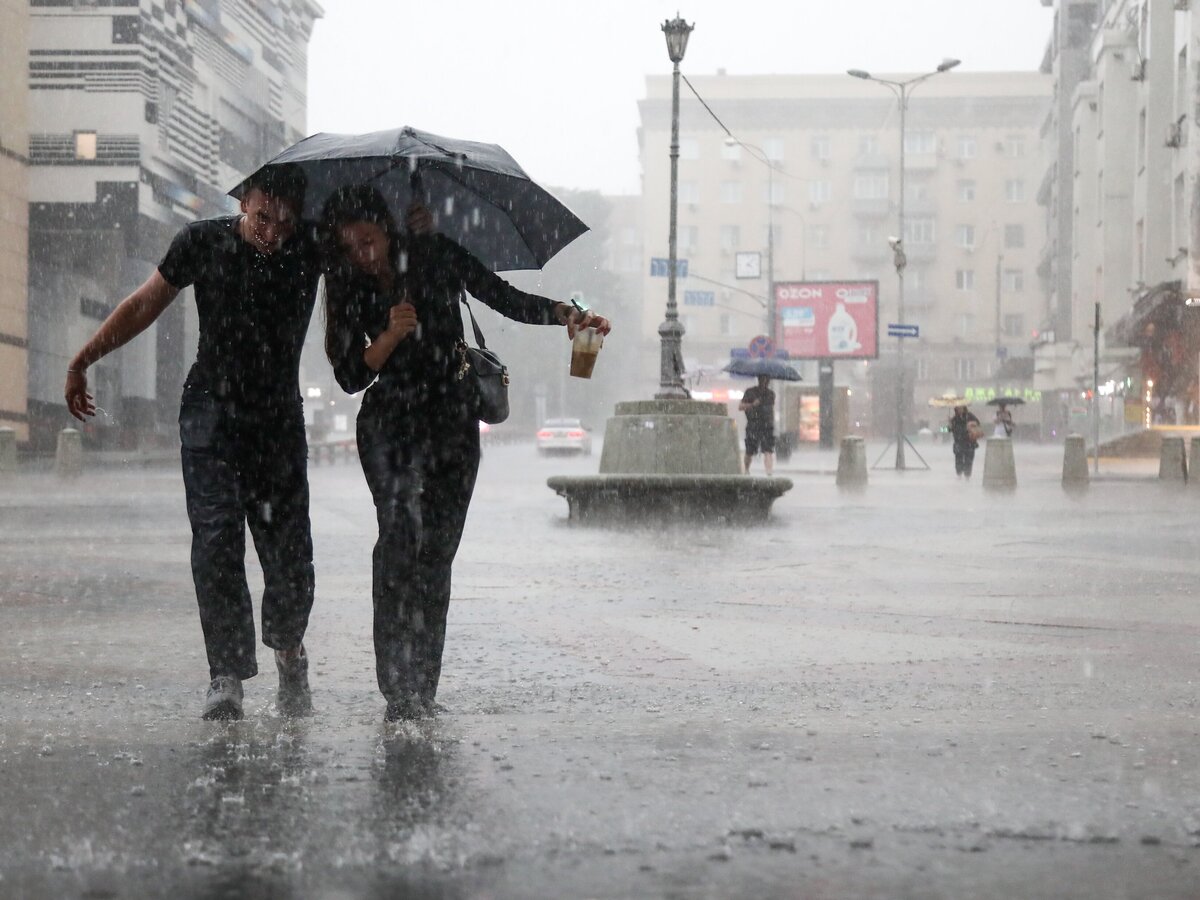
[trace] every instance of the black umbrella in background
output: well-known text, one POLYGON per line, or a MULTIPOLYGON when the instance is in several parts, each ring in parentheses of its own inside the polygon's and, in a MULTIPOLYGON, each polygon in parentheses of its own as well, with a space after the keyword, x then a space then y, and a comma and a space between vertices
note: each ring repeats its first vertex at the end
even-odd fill
POLYGON ((755 377, 763 374, 773 380, 792 381, 802 381, 800 374, 791 366, 782 360, 771 358, 748 358, 744 359, 734 359, 723 369, 733 375, 748 377, 755 377))
MULTIPOLYGON (((540 269, 551 257, 587 230, 587 226, 546 190, 531 180, 513 158, 498 145, 448 138, 407 127, 358 135, 319 133, 303 139, 267 162, 260 170, 295 163, 308 178, 303 218, 320 221, 325 201, 341 187, 367 184, 377 189, 388 202, 396 222, 402 226, 414 196, 434 214, 434 230, 452 239, 494 271, 540 269)), ((239 200, 245 188, 245 180, 228 192, 239 200)))
POLYGON ((1019 397, 997 397, 987 401, 986 405, 993 406, 1015 406, 1022 405, 1026 402, 1019 397))

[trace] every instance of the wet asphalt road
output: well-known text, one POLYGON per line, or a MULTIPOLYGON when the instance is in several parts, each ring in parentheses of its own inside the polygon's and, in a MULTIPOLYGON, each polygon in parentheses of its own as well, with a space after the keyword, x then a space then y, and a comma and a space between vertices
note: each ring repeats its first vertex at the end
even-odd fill
POLYGON ((954 480, 948 448, 923 449, 933 472, 873 472, 865 494, 839 494, 824 456, 792 457, 794 487, 765 528, 592 530, 567 526, 565 503, 543 486, 547 475, 595 472, 596 459, 537 459, 527 444, 488 449, 457 569, 438 719, 385 727, 372 671, 369 582, 374 515, 356 462, 311 469, 318 589, 308 640, 317 715, 294 723, 276 715, 270 651, 259 654, 264 674, 247 683, 247 720, 227 726, 198 720, 206 673, 188 566, 188 534, 177 468, 94 471, 71 486, 28 472, 0 484, 0 898, 761 897, 1200 897, 1200 738, 1196 694, 1200 618, 1196 557, 1200 487, 1169 489, 1136 465, 1072 498, 1061 492, 1059 449, 1018 446, 1019 490, 999 497, 954 480))

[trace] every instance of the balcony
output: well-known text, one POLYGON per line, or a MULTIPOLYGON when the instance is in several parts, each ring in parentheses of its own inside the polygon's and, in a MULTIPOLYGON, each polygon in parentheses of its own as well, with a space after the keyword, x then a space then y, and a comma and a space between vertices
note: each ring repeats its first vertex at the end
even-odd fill
POLYGON ((936 245, 932 243, 907 244, 904 249, 908 264, 932 262, 936 256, 936 245))
POLYGON ((892 207, 889 198, 862 198, 854 197, 851 202, 851 211, 856 216, 866 218, 883 218, 890 214, 892 207))
POLYGON ((913 290, 905 292, 905 305, 906 311, 922 311, 932 309, 936 304, 936 297, 930 290, 913 290))
POLYGON ((885 171, 889 170, 891 166, 889 158, 885 156, 877 154, 861 154, 854 159, 853 168, 857 171, 885 171))
POLYGON ((909 153, 905 159, 905 167, 906 171, 931 171, 936 169, 940 161, 939 155, 935 152, 929 152, 925 153, 909 153))

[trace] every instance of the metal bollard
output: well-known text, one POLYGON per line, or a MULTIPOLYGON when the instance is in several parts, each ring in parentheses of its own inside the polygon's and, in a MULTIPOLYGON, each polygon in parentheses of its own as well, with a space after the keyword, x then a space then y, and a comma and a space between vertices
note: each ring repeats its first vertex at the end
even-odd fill
POLYGON ((1085 438, 1078 434, 1071 434, 1066 437, 1064 445, 1064 453, 1062 473, 1062 484, 1065 489, 1074 489, 1085 488, 1089 485, 1090 479, 1088 468, 1085 438))
POLYGON ((1160 456, 1159 480, 1180 481, 1186 483, 1188 478, 1187 463, 1184 446, 1184 438, 1175 436, 1165 436, 1162 440, 1160 456))
POLYGON ((16 448, 16 434, 15 429, 8 427, 0 427, 0 475, 15 472, 17 459, 16 448))
POLYGON ((984 489, 999 491, 1010 491, 1016 488, 1017 482, 1011 437, 993 437, 986 440, 983 480, 984 489))
POLYGON ((836 484, 842 488, 861 488, 865 486, 868 480, 865 449, 865 443, 862 437, 856 436, 847 436, 842 439, 840 447, 836 478, 836 484))
POLYGON ((73 428, 68 427, 61 430, 57 438, 55 462, 55 472, 58 477, 68 479, 77 477, 82 473, 83 465, 83 458, 82 437, 80 432, 73 428))

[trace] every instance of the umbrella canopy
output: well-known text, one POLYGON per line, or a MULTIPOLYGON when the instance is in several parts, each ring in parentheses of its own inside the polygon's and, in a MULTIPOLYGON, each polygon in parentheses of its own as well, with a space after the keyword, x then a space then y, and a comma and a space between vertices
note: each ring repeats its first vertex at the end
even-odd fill
POLYGON ((967 405, 967 400, 963 397, 950 393, 946 393, 936 397, 932 398, 927 402, 930 407, 950 408, 967 405))
MULTIPOLYGON (((408 206, 416 198, 434 214, 434 228, 469 251, 493 271, 541 268, 552 256, 587 230, 587 226, 546 190, 534 183, 507 152, 497 145, 443 137, 408 127, 359 135, 320 133, 303 139, 264 164, 259 171, 287 164, 296 164, 308 178, 303 218, 320 221, 324 204, 339 188, 364 184, 376 188, 387 201, 397 222, 403 224, 408 206)), ((234 187, 229 194, 240 200, 249 179, 234 187)))
POLYGON ((1018 397, 997 397, 987 401, 987 405, 992 406, 1015 406, 1022 405, 1026 402, 1018 397))
POLYGON ((734 359, 723 369, 733 375, 748 377, 755 377, 764 375, 774 380, 791 381, 802 381, 800 374, 791 366, 779 359, 761 358, 750 358, 746 359, 734 359))

